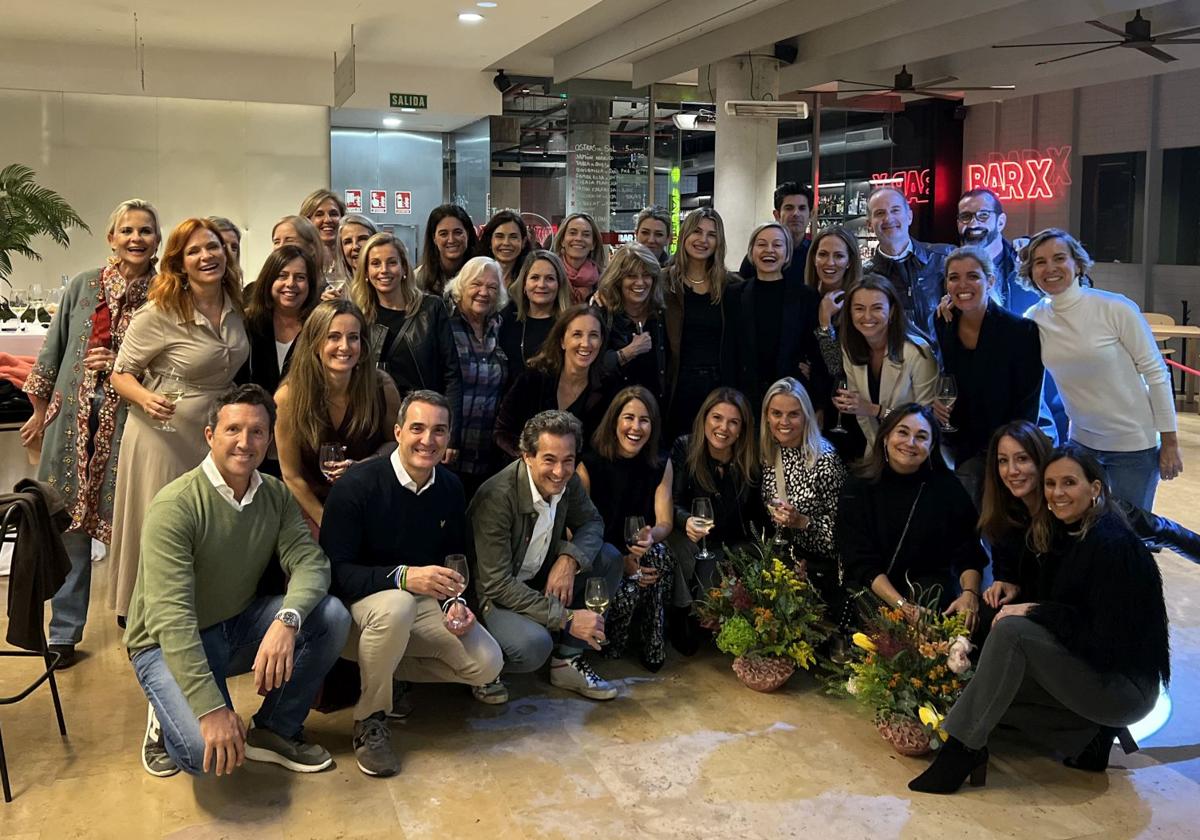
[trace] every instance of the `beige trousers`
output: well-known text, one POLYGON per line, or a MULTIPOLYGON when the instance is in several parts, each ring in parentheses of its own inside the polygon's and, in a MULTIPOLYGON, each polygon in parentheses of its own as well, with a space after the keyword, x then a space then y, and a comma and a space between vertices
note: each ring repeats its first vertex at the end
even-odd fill
POLYGON ((395 589, 377 592, 349 605, 353 622, 343 656, 359 663, 361 678, 361 694, 354 711, 355 720, 362 720, 379 711, 390 712, 392 707, 393 678, 414 682, 443 682, 462 683, 474 686, 487 684, 498 677, 503 665, 503 653, 493 637, 478 623, 465 636, 457 637, 445 627, 443 614, 437 599, 395 589))

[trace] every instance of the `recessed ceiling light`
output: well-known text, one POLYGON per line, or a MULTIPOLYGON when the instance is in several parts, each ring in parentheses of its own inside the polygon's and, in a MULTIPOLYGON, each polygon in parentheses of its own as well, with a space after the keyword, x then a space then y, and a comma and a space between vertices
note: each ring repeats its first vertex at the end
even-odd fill
POLYGON ((476 5, 481 8, 496 8, 499 4, 495 2, 485 2, 477 2, 476 5))
POLYGON ((405 113, 416 113, 419 109, 407 107, 403 107, 398 110, 405 113))
POLYGON ((396 117, 384 117, 382 121, 383 126, 387 128, 397 128, 401 126, 402 120, 396 117))
POLYGON ((471 23, 476 23, 481 21, 485 18, 481 14, 465 12, 458 15, 458 19, 460 22, 471 23))

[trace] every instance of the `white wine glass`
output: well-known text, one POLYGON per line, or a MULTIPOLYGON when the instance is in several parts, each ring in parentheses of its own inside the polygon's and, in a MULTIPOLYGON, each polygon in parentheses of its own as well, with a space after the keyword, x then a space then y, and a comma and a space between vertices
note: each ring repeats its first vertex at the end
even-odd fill
MULTIPOLYGON (((462 554, 452 554, 445 557, 444 564, 446 568, 459 574, 462 580, 455 593, 447 601, 460 604, 466 609, 466 602, 463 596, 469 579, 469 569, 466 556, 462 554)), ((448 625, 451 629, 456 630, 462 629, 467 623, 465 619, 451 618, 448 613, 453 607, 447 606, 448 625)))
MULTIPOLYGON (((841 376, 835 382, 833 395, 835 399, 840 391, 849 391, 849 384, 846 376, 841 376)), ((842 425, 842 413, 838 410, 836 424, 828 430, 832 433, 845 434, 848 430, 842 425)))
MULTIPOLYGON (((588 610, 601 615, 607 610, 610 602, 610 596, 606 580, 600 577, 590 577, 585 585, 584 603, 588 610)), ((607 640, 600 642, 602 646, 608 644, 607 640)))
MULTIPOLYGON (((936 398, 949 412, 957 399, 957 388, 955 379, 953 375, 942 373, 938 378, 936 386, 936 398)), ((948 420, 942 424, 942 432, 954 432, 958 431, 948 420)))
POLYGON ((710 499, 706 497, 698 497, 693 500, 692 507, 692 514, 698 528, 704 532, 701 541, 701 551, 696 555, 696 559, 708 561, 714 559, 716 555, 707 549, 707 536, 714 525, 714 516, 713 507, 710 499))
MULTIPOLYGON (((782 528, 777 522, 774 526, 774 535, 772 541, 772 545, 776 547, 787 546, 788 540, 784 533, 782 528)), ((784 500, 778 497, 773 497, 770 502, 770 507, 776 511, 780 511, 785 503, 784 500)))
POLYGON ((346 456, 346 445, 334 442, 321 444, 319 455, 319 460, 321 472, 330 483, 334 482, 339 475, 335 470, 337 465, 344 461, 346 456))
POLYGON ((41 322, 41 314, 44 309, 46 302, 44 287, 40 284, 31 284, 29 292, 29 307, 33 312, 33 317, 32 321, 36 324, 41 322))
POLYGON ((8 299, 9 307, 13 312, 20 325, 19 330, 23 332, 25 328, 22 318, 29 307, 28 293, 20 289, 13 289, 8 299))
MULTIPOLYGON (((187 392, 187 384, 180 374, 175 369, 164 374, 160 381, 158 391, 173 407, 187 392)), ((159 423, 158 429, 167 432, 178 432, 177 428, 171 424, 171 417, 159 423)))

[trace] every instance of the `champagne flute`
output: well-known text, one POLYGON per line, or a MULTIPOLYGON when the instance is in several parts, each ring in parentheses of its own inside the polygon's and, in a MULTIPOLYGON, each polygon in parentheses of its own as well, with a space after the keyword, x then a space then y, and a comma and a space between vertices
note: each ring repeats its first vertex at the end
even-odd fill
POLYGON ((321 472, 331 484, 337 479, 337 473, 333 471, 332 467, 345 460, 346 448, 343 444, 332 442, 320 445, 319 460, 321 472))
MULTIPOLYGON (((833 395, 836 397, 840 391, 849 391, 849 384, 846 376, 840 376, 835 382, 833 395)), ((832 433, 844 434, 848 431, 842 424, 842 414, 839 409, 837 416, 837 421, 834 427, 828 430, 832 433)))
MULTIPOLYGON (((444 563, 445 567, 459 574, 462 579, 462 584, 458 587, 458 591, 447 600, 466 606, 466 602, 463 597, 469 577, 469 570, 466 556, 462 554, 453 554, 446 557, 444 563)), ((466 623, 465 619, 449 618, 449 610, 454 608, 448 605, 447 610, 448 624, 451 629, 456 630, 462 629, 466 623)))
MULTIPOLYGON (((172 369, 162 376, 158 389, 160 394, 173 406, 186 394, 187 388, 186 383, 176 370, 172 369)), ((171 425, 170 417, 159 424, 158 429, 167 432, 178 432, 177 428, 171 425)))
POLYGON ((696 522, 697 528, 703 530, 704 534, 701 540, 701 551, 696 555, 696 559, 708 561, 714 559, 716 555, 707 549, 707 535, 714 526, 714 518, 713 507, 710 499, 706 497, 697 497, 692 504, 692 514, 696 522))
MULTIPOLYGON (((587 609, 602 616, 610 604, 610 596, 605 578, 593 577, 587 580, 585 587, 584 602, 587 609)), ((599 644, 607 646, 608 642, 606 639, 599 644)))
MULTIPOLYGON (((952 409, 957 397, 957 388, 954 376, 944 373, 938 376, 936 388, 936 398, 948 411, 952 409)), ((948 420, 942 424, 942 432, 956 432, 957 430, 948 420)))

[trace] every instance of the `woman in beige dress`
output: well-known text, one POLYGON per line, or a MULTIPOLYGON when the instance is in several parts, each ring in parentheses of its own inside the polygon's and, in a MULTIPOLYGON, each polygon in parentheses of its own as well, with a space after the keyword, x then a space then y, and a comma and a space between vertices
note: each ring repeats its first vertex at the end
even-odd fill
POLYGON ((191 218, 181 223, 169 236, 159 273, 152 284, 148 302, 134 315, 119 351, 111 381, 115 389, 131 405, 122 438, 122 455, 118 467, 110 564, 109 600, 119 616, 125 616, 137 576, 142 521, 153 497, 167 484, 199 464, 209 452, 203 433, 212 399, 228 387, 247 358, 249 347, 243 323, 239 272, 216 227, 206 220, 191 218), (183 394, 173 401, 169 395, 177 387, 183 394))

